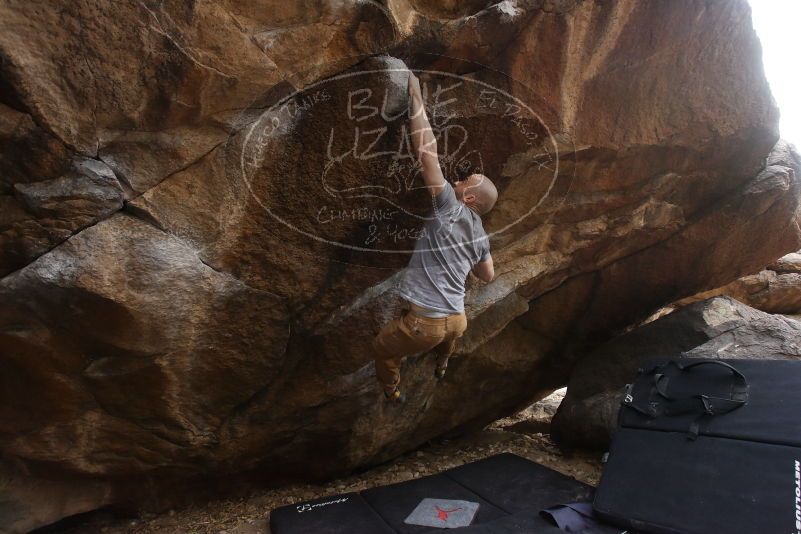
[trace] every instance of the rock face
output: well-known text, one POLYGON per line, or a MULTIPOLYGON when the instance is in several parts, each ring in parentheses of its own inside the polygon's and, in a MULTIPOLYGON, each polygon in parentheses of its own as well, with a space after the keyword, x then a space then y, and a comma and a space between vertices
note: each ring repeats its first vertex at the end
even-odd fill
POLYGON ((719 295, 730 296, 757 309, 771 313, 798 314, 801 309, 801 272, 778 272, 771 269, 766 269, 756 274, 743 277, 721 288, 700 294, 678 302, 678 306, 719 295))
POLYGON ((570 447, 587 447, 601 449, 607 447, 615 428, 624 386, 633 381, 638 369, 651 359, 681 357, 681 352, 692 358, 719 359, 785 359, 801 357, 801 322, 778 315, 772 315, 749 307, 729 297, 715 297, 707 300, 696 302, 646 325, 613 339, 597 348, 577 364, 568 384, 568 392, 552 422, 551 435, 562 445, 570 447))
MULTIPOLYGON (((758 273, 742 277, 726 285, 685 298, 673 303, 657 314, 668 312, 688 304, 720 295, 729 296, 754 308, 770 313, 797 315, 801 314, 801 253, 794 252, 776 260, 758 273)), ((776 165, 783 167, 798 168, 801 163, 801 157, 793 146, 782 142, 774 149, 767 162, 769 166, 776 165)))
POLYGON ((751 273, 801 245, 798 224, 798 154, 777 141, 778 114, 764 77, 747 2, 561 1, 445 2, 414 1, 289 3, 230 0, 203 2, 17 1, 0 6, 0 415, 0 446, 8 498, 0 514, 3 527, 18 531, 103 504, 166 507, 203 480, 254 473, 267 482, 329 477, 386 460, 437 435, 482 426, 562 387, 585 349, 664 305, 751 273), (470 325, 444 383, 433 383, 431 357, 407 358, 402 375, 411 400, 401 411, 384 405, 373 376, 370 339, 398 308, 394 291, 429 205, 411 156, 405 117, 407 67, 421 76, 447 178, 483 171, 499 185, 500 201, 483 222, 490 234, 497 277, 487 285, 469 279, 466 306, 470 325), (33 487, 54 496, 79 479, 57 508, 29 498, 33 487))
POLYGON ((683 299, 671 306, 678 307, 719 295, 724 295, 732 297, 754 308, 770 313, 777 313, 793 315, 801 315, 801 254, 796 252, 784 256, 758 273, 740 278, 725 286, 683 299))

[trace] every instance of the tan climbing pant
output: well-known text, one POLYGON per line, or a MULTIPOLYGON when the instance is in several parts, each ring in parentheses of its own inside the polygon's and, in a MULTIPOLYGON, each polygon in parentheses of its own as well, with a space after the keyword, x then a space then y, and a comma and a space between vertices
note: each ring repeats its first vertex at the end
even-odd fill
POLYGON ((427 317, 415 312, 413 305, 406 305, 401 311, 400 315, 385 325, 372 342, 375 356, 376 377, 386 392, 391 392, 400 382, 400 368, 403 357, 433 350, 437 355, 437 366, 446 364, 449 357, 453 352, 456 340, 463 335, 467 326, 467 320, 464 313, 455 314, 437 318, 427 317))

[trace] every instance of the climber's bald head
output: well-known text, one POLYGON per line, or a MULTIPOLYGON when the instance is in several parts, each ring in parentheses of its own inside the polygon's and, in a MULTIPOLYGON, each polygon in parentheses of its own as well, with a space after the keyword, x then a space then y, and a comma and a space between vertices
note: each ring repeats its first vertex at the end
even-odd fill
POLYGON ((454 183, 454 190, 458 199, 463 201, 466 205, 475 211, 480 215, 484 215, 492 209, 498 197, 497 189, 491 180, 483 174, 476 173, 470 175, 465 179, 454 183))

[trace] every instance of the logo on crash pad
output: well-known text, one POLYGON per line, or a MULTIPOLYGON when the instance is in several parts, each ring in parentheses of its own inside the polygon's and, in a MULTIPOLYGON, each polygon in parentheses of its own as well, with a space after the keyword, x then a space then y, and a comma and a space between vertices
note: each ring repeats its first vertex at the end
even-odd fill
POLYGON ((348 501, 348 496, 333 500, 317 503, 304 503, 296 506, 297 512, 300 513, 310 511, 319 508, 334 504, 342 503, 348 501))
POLYGON ((475 502, 460 500, 429 498, 424 498, 403 522, 408 524, 441 528, 456 528, 470 525, 472 522, 479 507, 479 503, 475 502))
POLYGON ((461 508, 456 508, 449 510, 444 510, 442 509, 438 506, 436 506, 438 520, 439 519, 443 521, 447 521, 450 513, 455 512, 461 510, 461 508))

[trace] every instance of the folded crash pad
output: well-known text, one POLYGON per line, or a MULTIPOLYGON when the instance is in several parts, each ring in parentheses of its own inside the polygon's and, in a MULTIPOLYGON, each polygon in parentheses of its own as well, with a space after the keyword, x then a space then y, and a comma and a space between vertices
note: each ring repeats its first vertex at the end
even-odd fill
POLYGON ((595 513, 609 521, 646 532, 667 533, 710 533, 749 534, 757 532, 801 532, 801 378, 801 361, 783 360, 731 360, 707 362, 685 358, 646 366, 628 389, 603 475, 594 502, 595 513))
POLYGON ((504 453, 449 469, 437 474, 385 486, 372 488, 356 493, 337 495, 276 508, 271 514, 270 525, 272 534, 296 534, 313 532, 319 534, 442 533, 442 529, 404 523, 406 519, 424 499, 452 499, 478 503, 478 508, 472 525, 457 530, 467 533, 491 532, 502 533, 533 532, 561 532, 540 515, 540 511, 553 505, 590 500, 593 494, 592 487, 524 458, 510 453, 504 453))

